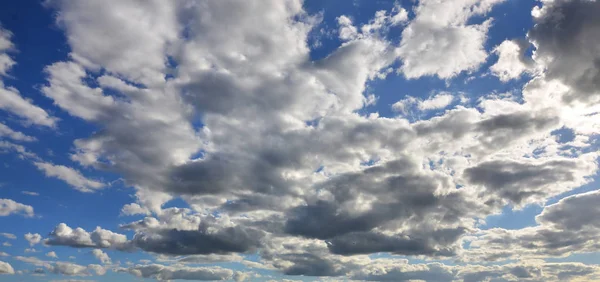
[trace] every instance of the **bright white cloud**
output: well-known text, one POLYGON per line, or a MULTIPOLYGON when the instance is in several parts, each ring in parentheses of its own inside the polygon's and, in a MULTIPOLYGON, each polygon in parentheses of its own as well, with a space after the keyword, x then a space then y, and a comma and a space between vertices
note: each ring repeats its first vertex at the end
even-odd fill
POLYGON ((451 78, 464 71, 475 71, 487 58, 487 53, 484 48, 487 37, 487 32, 492 22, 489 19, 480 24, 468 24, 469 19, 475 16, 485 15, 495 5, 505 0, 478 1, 474 0, 425 0, 420 2, 415 9, 416 16, 403 31, 401 44, 398 52, 403 64, 400 70, 407 78, 418 78, 422 76, 437 76, 444 79, 451 78))
POLYGON ((526 59, 524 53, 528 46, 528 42, 523 42, 511 40, 506 40, 496 47, 495 47, 493 52, 498 55, 498 59, 496 63, 490 67, 491 73, 499 78, 501 81, 506 82, 512 79, 517 79, 524 73, 533 69, 533 61, 526 59))

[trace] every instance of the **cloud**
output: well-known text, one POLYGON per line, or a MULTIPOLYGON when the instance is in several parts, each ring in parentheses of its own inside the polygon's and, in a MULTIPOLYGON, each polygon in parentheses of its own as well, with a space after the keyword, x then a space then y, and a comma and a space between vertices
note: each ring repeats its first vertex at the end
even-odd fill
POLYGON ((106 272, 102 266, 98 265, 90 264, 88 267, 72 263, 64 262, 56 262, 55 264, 48 267, 49 272, 62 275, 73 276, 88 276, 93 274, 100 275, 104 275, 106 272))
POLYGON ((9 31, 0 27, 0 76, 4 76, 7 72, 15 63, 13 60, 6 52, 14 49, 14 45, 11 41, 12 33, 9 31))
POLYGON ((30 246, 33 246, 41 242, 42 238, 42 236, 41 235, 36 233, 37 234, 28 233, 24 235, 24 237, 28 242, 30 246))
MULTIPOLYGON (((408 98, 393 106, 397 110, 440 111, 439 116, 419 121, 361 113, 372 99, 365 95, 371 82, 391 74, 398 59, 405 77, 437 76, 445 80, 478 69, 486 60, 485 42, 491 22, 486 15, 499 1, 419 1, 412 20, 403 8, 380 12, 364 24, 353 23, 348 16, 337 17, 340 46, 314 62, 306 40, 321 18, 306 13, 301 1, 235 1, 147 2, 136 8, 127 3, 78 3, 56 0, 49 2, 72 48, 71 59, 46 66, 47 83, 41 90, 59 109, 98 127, 97 131, 74 141, 71 159, 90 169, 106 170, 122 175, 125 184, 134 188, 136 201, 123 207, 122 215, 144 215, 142 219, 121 225, 133 238, 98 227, 91 232, 59 223, 44 242, 49 245, 89 248, 103 264, 110 260, 102 249, 147 252, 172 264, 134 266, 118 269, 139 277, 159 279, 229 279, 237 275, 230 269, 183 266, 189 264, 233 260, 290 275, 345 276, 358 280, 420 280, 433 281, 503 279, 536 279, 543 281, 568 277, 569 268, 583 278, 597 270, 576 265, 554 265, 528 262, 505 266, 473 265, 467 267, 438 264, 408 264, 397 258, 387 260, 371 259, 370 254, 383 253, 428 259, 472 257, 478 259, 524 258, 534 251, 518 242, 534 242, 543 253, 545 241, 568 245, 556 252, 562 254, 592 249, 594 236, 584 232, 579 241, 560 241, 545 222, 562 222, 559 215, 539 217, 539 226, 515 231, 478 229, 487 216, 500 213, 508 205, 519 207, 547 200, 585 184, 597 170, 596 155, 590 148, 598 128, 589 105, 565 104, 560 98, 571 90, 566 79, 551 80, 538 73, 520 92, 481 96, 475 106, 452 106, 456 92, 441 92, 426 99, 408 98), (555 130, 572 127, 576 141, 563 144, 551 135, 555 130), (391 28, 403 29, 399 47, 388 39, 391 28), (173 199, 184 200, 189 208, 165 208, 164 204, 173 199), (260 262, 243 261, 240 256, 257 252, 262 256, 260 262)), ((73 169, 36 160, 35 165, 49 176, 59 178, 82 191, 95 191, 107 186, 73 169)), ((523 52, 507 41, 496 48, 499 60, 492 71, 507 79, 518 77, 525 70, 512 68, 523 52)), ((65 267, 65 272, 85 274, 100 267, 65 267)), ((578 224, 572 225, 593 230, 589 222, 578 224)), ((542 66, 543 51, 533 59, 542 66)))
POLYGON ((8 239, 17 239, 17 236, 11 233, 0 233, 0 236, 4 237, 8 239))
POLYGON ((170 42, 175 40, 180 31, 176 16, 176 7, 184 4, 174 3, 164 3, 160 1, 152 1, 144 3, 124 3, 120 1, 111 1, 108 6, 103 2, 73 3, 69 1, 57 0, 46 1, 47 5, 60 11, 57 15, 56 21, 66 32, 68 42, 73 52, 72 56, 82 62, 92 67, 99 66, 105 67, 109 72, 119 74, 133 81, 148 84, 164 82, 164 72, 167 61, 164 55, 170 42), (129 16, 125 17, 119 16, 116 11, 129 16), (114 50, 120 50, 117 56, 114 50))
POLYGON ((65 182, 71 186, 75 189, 82 192, 90 193, 103 188, 107 185, 104 183, 86 178, 78 171, 72 168, 60 165, 55 165, 50 163, 42 162, 34 162, 35 166, 40 170, 44 172, 47 177, 54 177, 59 179, 65 182))
POLYGON ((10 199, 0 199, 0 216, 8 216, 14 214, 19 214, 23 215, 27 217, 33 217, 34 215, 34 210, 31 206, 19 203, 14 201, 10 199))
POLYGON ((5 137, 5 136, 16 141, 18 141, 31 142, 36 140, 34 137, 28 136, 20 132, 12 130, 12 129, 2 123, 0 123, 0 137, 5 137))
POLYGON ((26 191, 21 191, 22 194, 32 196, 39 196, 40 194, 36 192, 26 191))
POLYGON ((477 166, 469 168, 464 171, 465 176, 470 183, 485 186, 488 193, 497 193, 501 198, 509 200, 514 204, 519 205, 526 203, 539 202, 551 196, 557 195, 561 193, 582 185, 589 181, 586 177, 594 174, 597 169, 597 165, 595 161, 595 154, 586 158, 582 158, 578 160, 568 159, 570 158, 549 160, 542 162, 531 161, 527 162, 517 162, 509 160, 497 160, 481 163, 477 166))
POLYGON ((15 272, 12 266, 8 263, 1 261, 0 262, 0 274, 14 274, 15 272))
POLYGON ((47 257, 54 258, 58 258, 57 254, 53 251, 49 252, 45 254, 47 257))
POLYGON ((0 79, 0 109, 4 110, 25 119, 27 123, 28 123, 50 127, 54 127, 57 121, 57 120, 49 115, 46 111, 39 107, 34 105, 29 101, 25 99, 19 94, 18 90, 12 87, 6 87, 0 79))
POLYGON ((524 73, 531 71, 533 66, 533 61, 530 59, 525 57, 525 52, 528 47, 528 42, 513 40, 506 40, 494 48, 493 52, 498 55, 498 59, 495 64, 490 67, 491 73, 499 78, 503 83, 513 79, 518 79, 524 73))
POLYGON ((103 264, 110 264, 111 262, 111 261, 110 257, 106 253, 99 249, 95 249, 91 251, 93 252, 92 253, 96 259, 100 260, 102 263, 103 264))
POLYGON ((477 257, 489 260, 496 260, 502 258, 519 257, 528 258, 565 256, 577 252, 597 252, 600 248, 597 243, 600 227, 595 221, 591 220, 599 211, 594 203, 600 196, 600 192, 594 191, 564 198, 554 204, 548 206, 535 218, 538 225, 517 230, 509 230, 498 228, 483 231, 471 244, 473 249, 468 256, 477 257), (589 214, 589 218, 580 216, 582 210, 589 214))
MULTIPOLYGON (((9 56, 7 52, 13 50, 14 46, 11 41, 12 33, 0 27, 0 109, 6 111, 25 119, 27 123, 51 127, 55 126, 57 119, 51 116, 43 109, 34 105, 28 100, 22 97, 17 89, 5 85, 1 78, 6 75, 15 63, 13 59, 9 56)), ((26 136, 21 133, 12 131, 11 129, 0 123, 0 136, 6 135, 16 140, 25 141, 33 141, 32 137, 26 136)))
POLYGON ((598 82, 600 75, 600 69, 597 62, 600 58, 596 50, 599 43, 599 33, 600 19, 596 16, 600 9, 600 2, 596 1, 574 0, 561 0, 559 1, 543 1, 543 6, 534 8, 532 13, 535 26, 528 32, 528 37, 535 47, 536 51, 533 57, 535 61, 540 63, 546 68, 545 75, 547 79, 558 79, 572 90, 564 96, 566 100, 577 100, 591 102, 598 101, 600 86, 598 82))
POLYGON ((232 278, 234 274, 232 270, 216 267, 201 267, 171 266, 167 266, 155 264, 149 265, 138 265, 128 268, 121 268, 117 271, 126 272, 138 277, 158 279, 159 281, 174 280, 196 280, 207 281, 226 280, 232 278))
POLYGON ((106 269, 99 265, 95 264, 91 264, 87 266, 80 265, 68 262, 52 262, 41 260, 35 257, 28 257, 16 256, 15 259, 35 266, 40 267, 37 271, 41 272, 42 274, 46 271, 56 274, 70 276, 81 276, 102 275, 106 274, 106 269))
POLYGON ((415 17, 402 32, 402 38, 398 52, 399 56, 402 60, 401 72, 409 79, 425 76, 437 76, 443 79, 451 78, 464 71, 474 71, 486 60, 487 54, 484 47, 487 37, 487 32, 491 24, 489 19, 480 24, 468 24, 469 20, 476 16, 482 16, 491 10, 494 5, 503 2, 503 0, 481 1, 470 0, 464 1, 450 1, 429 0, 420 2, 415 9, 415 17))
POLYGON ((98 227, 93 232, 88 232, 81 228, 73 229, 61 222, 49 235, 48 239, 43 242, 49 245, 56 245, 69 246, 79 248, 111 248, 127 248, 127 239, 125 235, 112 232, 98 227))
POLYGON ((448 107, 454 100, 454 96, 449 93, 442 92, 435 95, 429 98, 424 100, 410 96, 399 101, 393 104, 392 107, 393 110, 400 112, 406 115, 412 112, 411 109, 415 108, 421 111, 439 110, 448 107))

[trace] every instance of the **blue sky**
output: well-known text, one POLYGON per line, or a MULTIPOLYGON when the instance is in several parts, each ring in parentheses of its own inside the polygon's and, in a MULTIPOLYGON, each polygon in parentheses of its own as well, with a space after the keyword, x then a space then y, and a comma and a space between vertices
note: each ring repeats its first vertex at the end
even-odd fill
POLYGON ((0 4, 0 280, 4 281, 152 281, 177 280, 294 281, 408 281, 595 281, 600 279, 600 257, 596 243, 600 238, 599 209, 593 204, 599 198, 597 168, 600 101, 598 54, 600 23, 593 14, 600 11, 600 1, 431 0, 411 1, 268 0, 260 1, 107 1, 25 0, 0 4))

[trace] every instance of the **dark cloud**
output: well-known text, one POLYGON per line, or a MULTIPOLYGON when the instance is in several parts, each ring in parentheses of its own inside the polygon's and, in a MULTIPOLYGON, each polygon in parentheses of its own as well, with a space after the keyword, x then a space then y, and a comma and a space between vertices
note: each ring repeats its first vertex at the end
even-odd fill
POLYGON ((517 205, 534 200, 546 198, 547 196, 555 195, 568 188, 580 185, 586 181, 580 174, 582 170, 593 168, 593 163, 589 163, 584 161, 573 159, 558 159, 544 162, 535 161, 521 162, 510 160, 496 160, 481 163, 474 167, 467 168, 464 172, 465 177, 470 183, 485 186, 489 192, 495 193, 503 199, 506 199, 517 205))
POLYGON ((545 2, 541 8, 536 8, 533 13, 535 24, 528 34, 529 39, 533 42, 536 48, 535 59, 543 63, 546 68, 545 74, 547 78, 557 78, 573 89, 564 97, 568 100, 595 101, 600 93, 600 54, 597 49, 600 44, 600 19, 597 15, 600 11, 600 2, 587 0, 559 0, 545 2))
POLYGON ((242 253, 254 250, 260 246, 260 241, 264 233, 255 229, 238 227, 228 227, 215 232, 210 232, 206 229, 196 230, 164 230, 149 234, 145 233, 139 233, 134 237, 132 241, 135 246, 145 251, 162 254, 177 255, 204 254, 211 254, 215 253, 219 254, 235 252, 242 253))
POLYGON ((383 252, 387 252, 400 255, 415 255, 438 256, 455 256, 456 246, 454 245, 460 236, 466 232, 463 228, 456 229, 446 229, 431 231, 421 234, 414 232, 409 237, 402 234, 390 235, 374 232, 355 232, 335 237, 327 242, 329 249, 332 253, 344 255, 367 254, 383 252))

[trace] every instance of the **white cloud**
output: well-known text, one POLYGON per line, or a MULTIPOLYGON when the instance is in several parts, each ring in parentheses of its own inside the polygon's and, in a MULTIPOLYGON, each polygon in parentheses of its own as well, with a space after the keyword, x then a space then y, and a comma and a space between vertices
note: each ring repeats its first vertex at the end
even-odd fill
POLYGON ((44 255, 51 258, 58 258, 57 254, 53 251, 49 252, 44 255))
POLYGON ((35 233, 36 234, 28 233, 24 235, 24 237, 28 242, 30 246, 33 246, 41 242, 42 238, 43 237, 39 234, 35 233))
POLYGON ((0 137, 7 137, 16 141, 20 141, 29 142, 37 140, 34 137, 28 136, 20 132, 12 130, 12 129, 5 125, 1 123, 0 124, 0 137))
POLYGON ((23 98, 19 93, 17 89, 10 87, 6 87, 0 80, 0 109, 7 111, 25 119, 27 123, 51 127, 55 126, 57 120, 49 115, 46 111, 39 107, 34 105, 29 101, 23 98))
POLYGON ((401 44, 398 52, 403 64, 400 70, 407 78, 418 78, 422 76, 437 76, 443 79, 451 78, 464 71, 474 71, 486 60, 487 56, 484 46, 491 21, 487 20, 480 24, 467 24, 468 20, 475 16, 485 15, 495 5, 505 0, 478 1, 474 0, 422 0, 415 9, 416 16, 403 31, 401 44))
POLYGON ((528 44, 527 42, 523 42, 512 40, 507 40, 495 47, 493 52, 498 55, 498 59, 496 63, 490 67, 491 73, 499 78, 501 81, 506 82, 512 79, 517 79, 524 73, 532 70, 533 66, 533 62, 529 59, 525 58, 524 54, 528 44))
POLYGON ((447 93, 440 93, 426 100, 419 102, 418 106, 420 110, 424 111, 429 110, 433 110, 442 109, 447 107, 453 102, 454 98, 451 94, 447 93))
POLYGON ((0 236, 4 237, 8 239, 16 239, 17 237, 17 236, 11 233, 0 233, 0 236))
POLYGON ((454 101, 454 96, 451 94, 446 92, 442 92, 428 98, 424 100, 422 99, 409 96, 397 102, 392 105, 392 109, 398 112, 405 114, 409 114, 415 108, 420 111, 425 111, 438 110, 446 108, 454 101))
POLYGON ((0 262, 0 274, 14 274, 15 272, 11 265, 8 263, 1 261, 0 262))
POLYGON ((110 264, 111 262, 111 261, 110 257, 106 253, 99 249, 95 249, 91 251, 93 252, 92 253, 96 259, 100 260, 102 264, 110 264))
POLYGON ((40 170, 44 172, 47 177, 54 177, 59 179, 65 182, 70 185, 77 190, 83 192, 89 193, 103 188, 107 185, 104 183, 86 178, 78 171, 72 168, 60 165, 55 165, 50 163, 40 162, 34 162, 35 166, 40 170))
POLYGON ((166 61, 165 53, 170 42, 175 40, 180 31, 176 16, 176 6, 185 4, 177 2, 147 1, 138 3, 118 1, 89 1, 76 3, 71 1, 57 0, 53 0, 45 2, 60 11, 57 16, 57 23, 66 30, 67 38, 75 57, 92 65, 105 67, 108 71, 124 76, 133 81, 149 84, 160 83, 164 81, 164 73, 166 61))
MULTIPOLYGON (((18 90, 12 87, 7 87, 2 80, 2 76, 5 76, 7 73, 15 63, 12 59, 6 52, 14 48, 13 44, 11 42, 12 33, 0 27, 0 110, 8 111, 9 112, 25 119, 27 123, 51 127, 55 126, 57 119, 52 117, 43 109, 34 105, 28 100, 24 98, 19 94, 18 90)), ((27 139, 27 137, 11 130, 2 124, 0 124, 0 136, 7 135, 13 138, 18 138, 22 141, 32 141, 30 140, 23 140, 23 138, 27 139)))
POLYGON ((14 214, 21 214, 25 216, 30 217, 34 216, 34 210, 31 206, 19 203, 14 201, 10 199, 0 199, 0 216, 8 216, 14 214))

